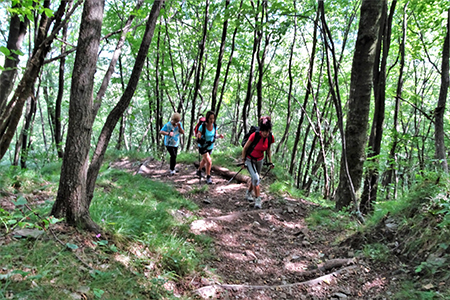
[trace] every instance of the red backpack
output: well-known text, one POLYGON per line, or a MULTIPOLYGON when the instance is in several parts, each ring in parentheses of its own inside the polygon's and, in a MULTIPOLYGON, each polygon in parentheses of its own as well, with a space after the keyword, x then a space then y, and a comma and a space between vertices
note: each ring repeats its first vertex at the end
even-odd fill
POLYGON ((206 117, 202 117, 204 116, 200 117, 194 129, 195 138, 196 136, 197 138, 198 130, 200 126, 201 125, 206 121, 206 117))

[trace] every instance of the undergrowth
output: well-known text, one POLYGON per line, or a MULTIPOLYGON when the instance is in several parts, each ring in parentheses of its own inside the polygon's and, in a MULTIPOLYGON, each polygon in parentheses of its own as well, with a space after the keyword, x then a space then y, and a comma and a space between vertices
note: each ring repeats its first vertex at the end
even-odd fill
POLYGON ((184 198, 174 189, 163 184, 107 167, 103 167, 97 182, 97 187, 90 211, 92 218, 107 232, 103 235, 78 232, 73 228, 65 226, 63 221, 48 217, 55 197, 60 169, 60 165, 47 165, 41 172, 34 170, 21 170, 13 167, 1 166, 0 190, 4 200, 15 205, 14 209, 0 208, 0 299, 65 299, 81 297, 87 299, 181 299, 174 288, 180 278, 201 273, 203 257, 210 254, 206 251, 200 253, 197 249, 208 249, 209 239, 191 234, 188 225, 192 219, 190 212, 197 209, 195 205, 184 198))

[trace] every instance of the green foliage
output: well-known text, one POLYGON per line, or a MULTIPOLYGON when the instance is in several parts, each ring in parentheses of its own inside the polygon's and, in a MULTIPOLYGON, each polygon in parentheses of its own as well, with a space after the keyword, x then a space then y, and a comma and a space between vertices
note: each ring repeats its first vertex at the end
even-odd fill
POLYGON ((366 257, 373 260, 385 263, 388 262, 391 257, 391 254, 389 249, 386 245, 379 243, 376 243, 372 244, 368 244, 364 245, 362 252, 364 255, 366 257))
MULTIPOLYGON (((121 299, 125 296, 130 299, 174 299, 172 293, 164 288, 164 283, 198 271, 201 258, 210 254, 206 252, 198 253, 196 248, 208 246, 211 241, 209 237, 195 236, 188 230, 191 219, 184 211, 197 209, 196 205, 186 200, 174 189, 158 182, 153 182, 141 176, 133 176, 124 172, 108 168, 99 174, 97 189, 90 211, 93 219, 106 230, 107 234, 93 237, 57 233, 58 241, 51 235, 46 235, 55 223, 61 221, 52 217, 45 217, 53 203, 41 202, 37 205, 27 200, 28 195, 22 194, 15 198, 16 209, 11 211, 0 209, 1 222, 0 230, 9 232, 15 228, 46 229, 42 234, 45 238, 27 239, 16 236, 17 241, 1 245, 0 252, 2 271, 0 275, 0 298, 10 294, 19 299, 66 299, 71 294, 76 293, 90 299, 121 299), (134 249, 141 249, 142 255, 138 256, 133 255, 134 249), (32 207, 33 212, 24 208, 24 204, 32 207), (96 266, 92 271, 86 265, 96 266), (147 270, 143 274, 134 270, 147 270), (156 266, 148 269, 149 264, 156 266)), ((6 176, 1 177, 3 183, 8 187, 17 179, 30 185, 29 189, 40 186, 43 177, 57 179, 54 173, 56 166, 49 165, 41 174, 36 171, 24 171, 14 168, 4 168, 6 176)), ((50 186, 56 183, 45 182, 50 186)))
POLYGON ((318 208, 311 212, 310 214, 306 219, 309 228, 319 231, 323 230, 332 231, 342 232, 349 231, 354 231, 358 226, 356 221, 351 217, 350 213, 345 211, 345 210, 337 212, 327 208, 318 208))
POLYGON ((423 288, 418 286, 412 282, 406 281, 401 284, 399 291, 392 295, 392 300, 408 300, 412 299, 423 300, 428 300, 449 299, 445 295, 435 291, 430 290, 426 291, 420 290, 423 288))

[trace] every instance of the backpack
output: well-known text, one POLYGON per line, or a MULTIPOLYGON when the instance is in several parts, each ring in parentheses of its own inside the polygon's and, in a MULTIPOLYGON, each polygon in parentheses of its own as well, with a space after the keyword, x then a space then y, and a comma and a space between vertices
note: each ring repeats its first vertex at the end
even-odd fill
MULTIPOLYGON (((210 141, 206 142, 204 138, 206 134, 206 117, 200 117, 194 129, 194 133, 196 137, 199 131, 199 127, 203 124, 202 129, 201 135, 202 133, 202 138, 200 139, 196 138, 197 143, 201 145, 200 149, 201 148, 205 148, 209 146, 215 142, 215 138, 214 136, 213 141, 210 141)), ((215 122, 213 125, 216 132, 217 128, 215 122)))
MULTIPOLYGON (((197 136, 199 127, 206 121, 206 117, 200 117, 194 129, 194 135, 197 136)), ((203 136, 203 133, 202 134, 203 136)))
MULTIPOLYGON (((255 137, 251 144, 247 150, 246 157, 248 156, 252 156, 249 154, 251 154, 258 143, 261 137, 261 135, 259 131, 259 127, 257 126, 253 126, 253 124, 250 128, 250 129, 244 136, 241 142, 241 146, 244 147, 247 142, 249 138, 252 133, 255 133, 255 137)), ((270 132, 268 139, 268 148, 270 148, 272 141, 272 136, 270 132)))

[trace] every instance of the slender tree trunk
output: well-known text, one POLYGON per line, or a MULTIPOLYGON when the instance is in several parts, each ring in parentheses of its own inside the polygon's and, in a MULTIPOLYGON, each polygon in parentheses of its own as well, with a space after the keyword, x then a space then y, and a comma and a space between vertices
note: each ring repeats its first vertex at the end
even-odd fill
POLYGON ((310 58, 308 71, 307 82, 307 86, 302 110, 300 119, 298 123, 294 144, 292 150, 291 161, 289 167, 289 174, 293 175, 295 163, 294 164, 298 149, 298 145, 300 140, 301 132, 302 125, 304 120, 304 112, 306 109, 309 98, 312 92, 312 79, 314 71, 314 64, 316 51, 318 23, 321 9, 323 6, 323 1, 319 1, 319 5, 314 23, 313 42, 312 50, 310 58))
MULTIPOLYGON (((218 59, 217 64, 216 72, 213 84, 212 95, 211 106, 211 110, 216 112, 216 116, 217 118, 216 104, 217 94, 220 76, 222 64, 223 57, 225 48, 226 40, 228 25, 228 18, 226 18, 223 25, 221 41, 218 59)), ((230 3, 230 0, 226 0, 225 3, 225 10, 224 15, 226 16, 228 11, 228 7, 230 3)))
POLYGON ((347 122, 345 132, 343 136, 343 148, 340 173, 340 181, 336 195, 336 208, 339 210, 348 206, 355 197, 355 192, 359 189, 361 182, 367 137, 368 120, 370 108, 370 99, 373 82, 373 67, 375 56, 375 46, 377 42, 382 8, 382 3, 378 1, 364 0, 362 2, 360 20, 358 33, 353 60, 351 76, 350 93, 348 104, 347 122))
POLYGON ((20 163, 22 169, 27 169, 26 163, 28 158, 28 154, 32 143, 32 136, 33 126, 37 108, 35 95, 28 98, 26 109, 24 120, 24 125, 22 129, 21 142, 20 163))
MULTIPOLYGON (((232 39, 230 55, 228 61, 227 66, 224 77, 219 100, 216 107, 216 113, 218 116, 220 109, 222 103, 226 85, 230 68, 232 63, 234 51, 235 51, 236 37, 239 26, 237 25, 234 31, 232 39)), ((239 13, 236 19, 238 24, 241 16, 241 13, 239 13)), ((240 9, 242 8, 243 0, 241 0, 240 5, 240 9)))
POLYGON ((200 85, 201 80, 202 68, 203 64, 202 63, 205 50, 206 41, 207 33, 209 18, 209 0, 206 0, 205 7, 204 23, 203 26, 202 38, 199 45, 199 53, 197 63, 198 63, 195 75, 194 93, 193 95, 191 107, 191 123, 189 127, 189 136, 187 145, 187 149, 190 149, 191 138, 189 138, 193 136, 193 126, 196 119, 196 102, 200 92, 201 84, 200 85))
MULTIPOLYGON (((76 6, 68 13, 66 19, 61 23, 61 19, 65 10, 66 2, 62 2, 54 16, 50 20, 43 11, 38 33, 33 52, 25 70, 24 74, 17 87, 11 100, 6 106, 4 110, 0 112, 0 160, 4 156, 11 142, 22 114, 23 107, 27 98, 31 95, 31 92, 44 61, 44 59, 50 50, 51 43, 61 28, 68 20, 73 12, 76 8, 76 6), (52 33, 48 36, 47 35, 50 25, 54 21, 52 33)), ((44 8, 48 8, 51 2, 47 0, 44 3, 44 8)))
POLYGON ((442 59, 441 84, 438 103, 436 108, 434 112, 435 116, 435 145, 436 157, 440 162, 442 169, 445 173, 448 173, 448 165, 446 156, 446 152, 444 140, 444 116, 447 96, 448 92, 449 84, 449 71, 450 41, 450 8, 448 11, 446 33, 444 41, 442 59))
POLYGON ((267 17, 267 0, 263 0, 261 7, 261 21, 259 26, 259 30, 257 31, 259 43, 258 44, 258 49, 256 59, 257 57, 258 73, 258 77, 256 85, 257 97, 257 119, 259 120, 262 116, 262 106, 263 98, 262 94, 264 73, 264 69, 265 61, 267 50, 270 40, 270 34, 266 33, 265 37, 265 41, 262 52, 261 49, 261 44, 264 31, 264 17, 268 18, 267 17))
MULTIPOLYGON (((403 16, 402 33, 402 38, 399 51, 400 57, 399 77, 398 78, 397 83, 393 123, 393 128, 391 132, 392 139, 393 139, 388 159, 389 165, 388 169, 384 175, 383 186, 388 186, 392 181, 394 176, 396 183, 397 181, 396 171, 397 159, 397 154, 398 136, 400 131, 399 124, 400 104, 400 100, 402 96, 403 84, 403 77, 405 62, 405 48, 406 42, 407 20, 406 10, 407 8, 407 3, 404 8, 403 16)), ((394 186, 394 198, 396 198, 396 184, 395 182, 394 186)), ((390 194, 388 190, 386 197, 388 199, 390 198, 390 194)))
POLYGON ((256 28, 258 27, 258 12, 255 16, 255 21, 254 40, 252 52, 252 57, 250 65, 249 75, 248 78, 246 95, 242 109, 242 113, 243 127, 244 132, 247 132, 247 120, 249 107, 251 102, 252 94, 253 70, 254 68, 255 58, 258 54, 257 53, 258 46, 260 43, 261 36, 259 34, 256 28))
MULTIPOLYGON (((287 101, 287 107, 286 124, 284 133, 281 138, 276 148, 275 153, 279 153, 280 149, 284 149, 284 144, 287 139, 290 127, 291 121, 291 111, 292 97, 292 93, 294 82, 292 71, 293 59, 295 44, 297 37, 297 20, 298 19, 294 18, 294 29, 293 36, 290 48, 288 68, 289 86, 287 101)), ((296 11, 296 0, 293 1, 294 9, 296 11)))
POLYGON ((373 202, 376 201, 377 195, 379 175, 378 168, 378 156, 381 152, 381 144, 383 133, 383 126, 385 114, 385 103, 386 97, 385 93, 386 87, 386 66, 390 48, 393 14, 394 14, 397 1, 392 2, 389 15, 387 13, 387 1, 383 0, 382 23, 377 45, 377 50, 374 68, 374 92, 375 106, 371 132, 368 145, 369 149, 368 158, 374 162, 374 168, 369 168, 365 177, 364 184, 364 189, 361 197, 361 201, 360 205, 362 213, 367 213, 373 211, 373 202))
POLYGON ((164 3, 164 0, 154 2, 147 22, 144 35, 128 84, 124 93, 119 101, 108 116, 99 137, 97 145, 93 155, 91 164, 88 171, 87 178, 87 205, 89 206, 93 198, 96 180, 113 131, 124 111, 128 108, 137 87, 143 67, 145 63, 145 59, 148 54, 149 49, 153 36, 160 10, 164 3))
POLYGON ((104 6, 104 0, 85 0, 80 27, 78 43, 72 78, 69 111, 69 124, 65 152, 62 165, 59 187, 56 199, 50 214, 56 217, 64 217, 68 224, 84 229, 99 232, 100 228, 91 218, 89 210, 89 201, 86 193, 87 181, 88 160, 91 139, 93 120, 93 86, 101 34, 104 6))
MULTIPOLYGON (((10 52, 9 56, 5 57, 3 68, 4 68, 0 75, 0 115, 2 114, 3 110, 6 106, 7 100, 12 90, 17 74, 18 69, 17 67, 20 61, 20 57, 17 53, 21 48, 27 31, 27 27, 29 23, 29 21, 26 17, 22 22, 17 14, 13 14, 10 22, 8 39, 7 44, 7 48, 10 52)), ((17 3, 13 8, 20 6, 17 3)))
MULTIPOLYGON (((64 77, 66 56, 62 56, 60 60, 59 67, 59 72, 58 91, 57 98, 55 104, 54 133, 54 137, 58 158, 62 159, 64 154, 63 151, 62 139, 61 116, 61 108, 64 92, 64 85, 65 79, 64 77)), ((61 47, 61 53, 65 53, 66 49, 66 45, 68 25, 66 22, 62 29, 62 39, 63 41, 61 47)), ((71 8, 72 4, 71 0, 68 5, 68 8, 71 8)))

